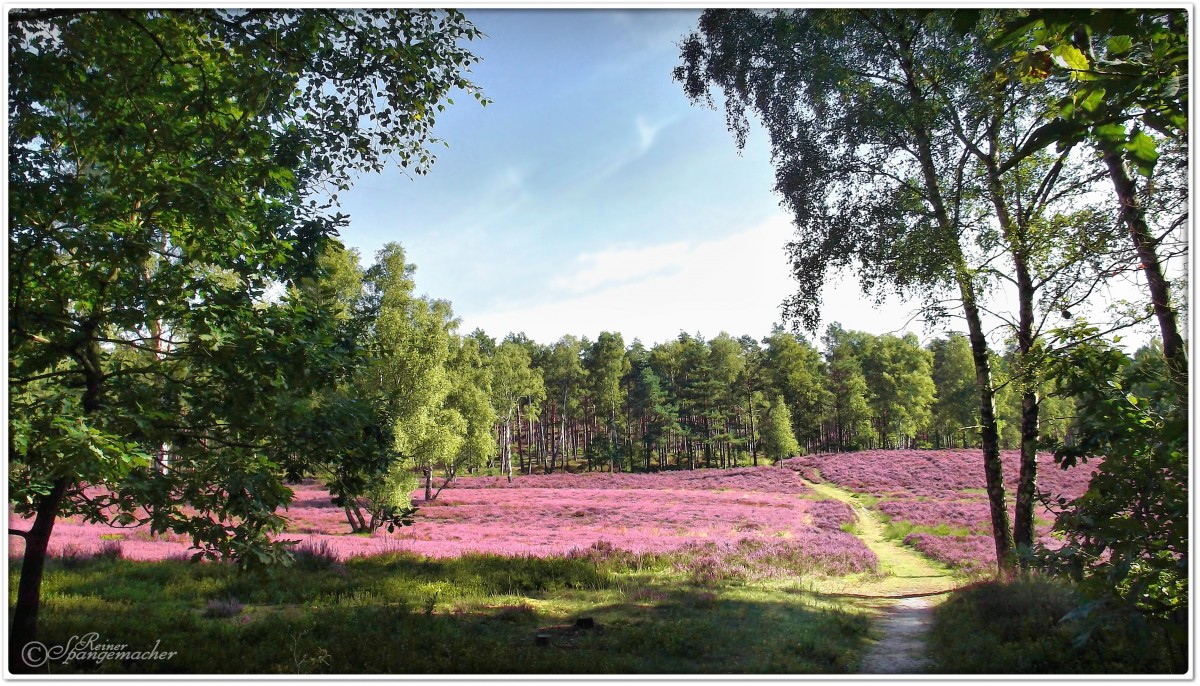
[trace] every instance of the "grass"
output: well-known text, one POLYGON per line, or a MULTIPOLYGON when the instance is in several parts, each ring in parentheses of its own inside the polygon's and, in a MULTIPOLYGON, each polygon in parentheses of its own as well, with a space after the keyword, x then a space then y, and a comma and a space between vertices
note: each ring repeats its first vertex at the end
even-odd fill
MULTIPOLYGON (((103 642, 178 652, 169 660, 54 663, 42 670, 57 673, 224 673, 281 674, 311 673, 562 674, 740 673, 835 674, 855 671, 871 631, 868 614, 854 605, 796 594, 797 577, 705 579, 698 585, 686 566, 671 557, 551 558, 507 558, 477 555, 439 561, 401 554, 328 563, 316 549, 304 565, 267 572, 240 572, 230 565, 179 561, 137 562, 113 558, 47 564, 38 639, 46 645, 64 645, 73 637, 96 631, 103 642), (584 616, 594 619, 595 629, 577 629, 573 623, 584 616), (538 634, 548 635, 548 645, 537 645, 538 634)), ((10 562, 10 586, 15 592, 19 562, 10 562)))
POLYGON ((1086 641, 1076 641, 1087 628, 1067 616, 1081 601, 1068 583, 1043 577, 1033 577, 1007 583, 993 582, 981 584, 954 594, 936 609, 928 644, 936 665, 935 672, 965 674, 1160 674, 1169 672, 1170 658, 1166 646, 1157 633, 1129 622, 1117 620, 1092 630, 1086 641))
POLYGON ((838 592, 849 590, 861 595, 890 595, 939 591, 951 588, 962 580, 961 575, 886 536, 885 525, 880 522, 879 513, 868 509, 880 500, 869 495, 845 490, 827 483, 813 484, 809 487, 824 497, 841 501, 850 505, 855 512, 854 533, 878 556, 879 568, 877 573, 860 575, 848 581, 828 580, 817 583, 817 590, 838 592))
POLYGON ((919 525, 908 521, 898 520, 888 520, 884 526, 883 537, 892 540, 902 541, 911 533, 926 533, 941 536, 967 536, 971 534, 970 527, 953 527, 945 523, 934 525, 919 525))

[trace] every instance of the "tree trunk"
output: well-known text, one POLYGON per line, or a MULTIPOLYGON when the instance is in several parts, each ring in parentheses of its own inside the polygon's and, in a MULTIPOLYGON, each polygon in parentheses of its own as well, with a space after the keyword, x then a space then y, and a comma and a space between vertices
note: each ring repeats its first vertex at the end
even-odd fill
POLYGON ((1102 152, 1121 207, 1121 216, 1126 224, 1148 283, 1153 309, 1158 320, 1168 372, 1177 389, 1177 394, 1183 407, 1187 407, 1187 352, 1178 329, 1176 312, 1171 302, 1169 284, 1163 273, 1156 251, 1155 241, 1145 220, 1144 210, 1139 202, 1134 182, 1121 155, 1110 149, 1102 152))
POLYGON ((432 467, 428 465, 422 466, 422 470, 424 481, 424 500, 428 502, 432 500, 432 467))
POLYGON ((1018 551, 1032 549, 1034 532, 1033 515, 1037 475, 1037 448, 1039 436, 1039 401, 1035 373, 1029 367, 1034 342, 1033 323, 1034 318, 1032 281, 1024 255, 1019 254, 1014 257, 1018 287, 1019 308, 1018 349, 1022 359, 1021 370, 1022 409, 1021 422, 1020 469, 1016 494, 1013 527, 1014 545, 1018 551))
POLYGON ((1013 540, 1008 514, 995 410, 994 390, 992 386, 987 344, 971 284, 960 277, 959 285, 969 332, 969 339, 976 371, 976 383, 980 399, 980 429, 986 485, 989 501, 998 568, 1004 576, 1011 576, 1013 540))
MULTIPOLYGON (((1004 187, 994 158, 988 157, 981 160, 986 164, 989 188, 997 218, 1013 260, 1018 300, 1017 344, 1018 362, 1017 380, 1022 396, 1022 410, 1020 428, 1020 463, 1013 526, 1013 545, 1017 551, 1032 549, 1034 500, 1036 491, 1037 466, 1036 455, 1039 432, 1039 403, 1037 391, 1037 371, 1031 367, 1035 336, 1034 327, 1034 297, 1036 289, 1029 268, 1029 229, 1019 216, 1014 218, 1006 201, 1004 187)), ((993 151, 1000 146, 993 137, 990 144, 993 151)))
POLYGON ((757 455, 757 445, 755 441, 755 431, 754 416, 753 397, 752 392, 748 397, 748 402, 747 406, 749 415, 749 425, 748 444, 753 466, 758 466, 757 455))
POLYGON ((516 447, 519 464, 519 472, 525 472, 525 452, 522 448, 523 425, 520 405, 518 403, 516 410, 516 427, 517 425, 516 438, 517 445, 516 447))
POLYGON ((23 535, 26 544, 22 562, 9 647, 10 671, 14 673, 25 673, 33 670, 21 660, 22 649, 28 644, 36 640, 37 627, 40 608, 40 593, 49 542, 59 509, 69 484, 68 478, 62 477, 55 481, 49 494, 39 503, 34 521, 30 529, 23 535))
POLYGON ((507 477, 508 482, 511 483, 512 479, 511 440, 511 416, 505 418, 503 429, 503 433, 504 437, 501 448, 502 458, 502 463, 501 467, 507 477))
POLYGON ((1035 508, 1037 464, 1037 447, 1040 430, 1039 423, 1039 398, 1036 390, 1031 389, 1022 393, 1022 412, 1021 429, 1020 472, 1015 501, 1015 513, 1013 525, 1014 544, 1018 550, 1032 550, 1035 531, 1033 513, 1035 508))
POLYGON ((561 449, 560 454, 562 458, 564 466, 566 465, 567 435, 567 392, 564 385, 562 408, 560 412, 561 438, 561 449))

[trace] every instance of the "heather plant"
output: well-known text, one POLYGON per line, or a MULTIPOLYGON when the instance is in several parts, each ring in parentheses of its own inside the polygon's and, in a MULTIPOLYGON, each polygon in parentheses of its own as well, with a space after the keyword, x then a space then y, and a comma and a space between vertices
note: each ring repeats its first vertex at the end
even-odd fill
POLYGON ((310 539, 297 545, 292 548, 293 558, 293 565, 298 569, 307 571, 322 570, 328 570, 336 572, 344 572, 344 568, 334 547, 327 540, 318 540, 314 541, 310 539))
MULTIPOLYGON (((994 541, 990 535, 990 507, 984 487, 984 476, 978 466, 978 453, 972 450, 894 450, 814 454, 786 460, 785 464, 795 471, 818 470, 827 481, 856 492, 859 504, 876 511, 887 524, 885 534, 915 548, 927 556, 973 575, 995 565, 994 541)), ((1043 453, 1038 456, 1043 497, 1047 503, 1058 497, 1071 499, 1085 492, 1098 459, 1088 468, 1066 471, 1054 468, 1052 455, 1043 453)), ((1034 520, 1040 546, 1053 549, 1063 545, 1052 530, 1053 511, 1043 504, 1034 520)), ((1015 487, 1019 468, 1019 452, 1003 451, 1001 455, 1006 485, 1015 487)))
POLYGON ((938 672, 964 674, 1136 674, 1161 673, 1170 649, 1162 637, 1133 624, 1111 624, 1098 631, 1093 642, 1087 643, 1076 641, 1080 622, 1070 615, 1081 599, 1077 590, 1062 580, 1035 575, 1007 583, 991 581, 957 592, 936 609, 928 644, 938 672))
MULTIPOLYGON (((606 473, 515 476, 511 484, 505 478, 461 477, 436 500, 424 503, 410 525, 389 533, 385 529, 362 535, 344 535, 344 512, 330 502, 329 493, 311 480, 295 485, 293 501, 287 510, 288 529, 278 538, 294 542, 295 564, 303 569, 333 568, 351 558, 406 552, 441 559, 473 552, 515 557, 574 555, 595 559, 624 556, 648 565, 647 554, 665 553, 697 543, 783 538, 796 546, 810 546, 814 560, 828 557, 831 569, 839 567, 842 549, 867 552, 860 541, 841 527, 855 520, 849 507, 836 501, 813 500, 814 494, 794 471, 762 467, 646 474, 606 473), (514 527, 512 523, 518 517, 537 526, 514 527)), ((170 536, 147 539, 136 526, 122 543, 126 558, 150 560, 189 554, 188 540, 170 536)), ((96 550, 111 528, 67 521, 58 526, 50 551, 69 542, 82 550, 96 550)))
POLYGON ((115 560, 123 558, 123 543, 119 540, 110 540, 103 541, 99 549, 93 556, 98 559, 109 560, 115 560))
POLYGON ((205 617, 212 618, 227 618, 237 616, 243 611, 244 607, 236 598, 230 597, 222 599, 211 599, 206 604, 204 613, 205 617))

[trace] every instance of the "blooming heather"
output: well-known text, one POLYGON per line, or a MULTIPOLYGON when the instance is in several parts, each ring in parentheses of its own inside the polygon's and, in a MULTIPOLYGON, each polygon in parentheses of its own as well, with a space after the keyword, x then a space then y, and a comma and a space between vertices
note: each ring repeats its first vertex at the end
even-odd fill
MULTIPOLYGON (((969 570, 984 569, 994 565, 995 550, 991 537, 990 508, 986 493, 980 450, 888 450, 813 455, 790 459, 786 465, 802 473, 813 474, 815 469, 823 479, 839 486, 879 497, 878 511, 894 522, 906 522, 922 528, 946 527, 967 531, 968 535, 939 535, 926 531, 909 534, 904 541, 932 558, 969 570)), ((1096 467, 1095 463, 1066 470, 1059 469, 1049 454, 1039 454, 1038 489, 1052 497, 1076 498, 1084 492, 1096 467)), ((1040 544, 1050 548, 1058 547, 1061 542, 1049 536, 1054 514, 1042 505, 1035 509, 1035 526, 1040 544)), ((1019 451, 1003 451, 1001 455, 1007 492, 1014 493, 1019 470, 1019 451)), ((1010 498, 1010 518, 1014 506, 1010 498)))
MULTIPOLYGON (((817 501, 795 472, 768 467, 727 470, 705 470, 644 474, 597 473, 515 477, 510 485, 506 479, 461 477, 433 502, 420 502, 413 524, 390 533, 380 530, 369 536, 350 535, 343 513, 320 485, 309 481, 294 488, 295 498, 285 513, 290 522, 284 538, 314 545, 324 542, 341 558, 405 551, 432 557, 449 557, 472 553, 525 556, 563 555, 604 548, 636 554, 679 552, 721 560, 726 572, 735 563, 756 574, 820 571, 834 574, 875 569, 876 557, 855 537, 840 529, 855 518, 850 508, 839 501, 817 501)), ((51 554, 98 552, 105 539, 122 536, 122 556, 133 559, 160 559, 188 553, 189 541, 172 536, 152 539, 144 529, 120 530, 68 520, 58 524, 51 542, 51 554)), ((22 541, 12 538, 13 550, 19 553, 22 541)))
POLYGON ((968 572, 984 572, 995 567, 995 541, 989 536, 972 535, 968 536, 940 536, 924 533, 909 534, 903 541, 931 558, 961 569, 968 572))

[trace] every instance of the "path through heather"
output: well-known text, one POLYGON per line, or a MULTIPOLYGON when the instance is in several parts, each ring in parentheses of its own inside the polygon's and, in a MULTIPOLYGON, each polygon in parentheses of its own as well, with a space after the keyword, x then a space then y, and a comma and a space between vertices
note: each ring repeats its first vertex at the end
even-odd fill
POLYGON ((820 495, 844 502, 851 506, 857 517, 857 535, 879 558, 879 576, 854 582, 852 589, 825 588, 821 591, 859 599, 881 616, 876 626, 881 638, 866 652, 859 673, 884 674, 925 673, 928 668, 924 639, 929 630, 934 606, 944 597, 941 593, 955 587, 955 577, 948 568, 925 557, 912 549, 885 538, 881 522, 864 507, 852 493, 830 485, 805 482, 820 495))

